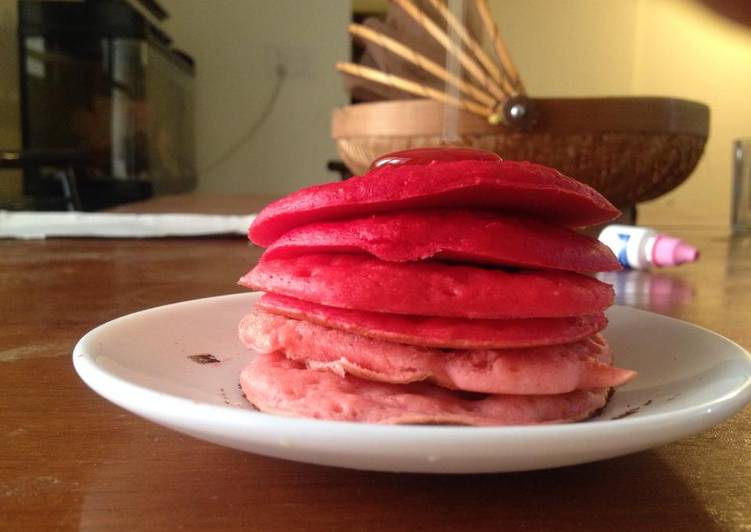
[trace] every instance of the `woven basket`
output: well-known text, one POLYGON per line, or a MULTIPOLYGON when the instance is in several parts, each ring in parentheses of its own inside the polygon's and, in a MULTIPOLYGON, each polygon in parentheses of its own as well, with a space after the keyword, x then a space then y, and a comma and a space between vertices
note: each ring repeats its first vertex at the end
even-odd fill
MULTIPOLYGON (((682 183, 694 170, 704 150, 709 128, 709 108, 703 104, 679 99, 646 98, 577 98, 532 100, 539 115, 535 128, 528 132, 513 131, 500 126, 492 126, 476 115, 460 111, 459 134, 462 144, 497 152, 505 159, 531 161, 553 167, 597 189, 621 209, 660 196, 682 183)), ((339 155, 354 174, 366 172, 372 160, 385 153, 402 149, 441 144, 444 108, 442 104, 428 100, 414 99, 352 105, 335 110, 332 119, 332 133, 339 155)))

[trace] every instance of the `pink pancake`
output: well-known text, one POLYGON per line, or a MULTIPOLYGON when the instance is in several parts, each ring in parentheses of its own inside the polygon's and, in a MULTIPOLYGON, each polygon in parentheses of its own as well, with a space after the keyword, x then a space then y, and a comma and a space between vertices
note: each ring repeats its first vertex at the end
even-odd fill
POLYGON ((371 337, 404 344, 445 348, 469 349, 520 348, 573 342, 589 336, 605 328, 607 320, 603 314, 564 318, 536 318, 509 320, 493 320, 412 316, 363 311, 326 306, 276 294, 266 293, 257 302, 256 307, 269 312, 371 337))
POLYGON ((393 424, 520 425, 572 422, 590 417, 606 405, 608 397, 608 390, 587 391, 583 390, 557 395, 523 396, 509 395, 469 396, 464 392, 453 392, 425 383, 398 385, 369 381, 349 376, 342 378, 330 372, 310 370, 302 363, 286 359, 279 351, 271 354, 257 356, 243 371, 240 378, 241 387, 248 400, 260 410, 274 414, 332 420, 393 424))
POLYGON ((239 327, 239 337, 247 347, 263 354, 281 350, 289 359, 305 362, 311 369, 327 369, 343 377, 347 374, 370 380, 399 384, 427 381, 448 389, 497 394, 536 395, 565 393, 578 389, 594 389, 616 387, 635 377, 635 372, 611 367, 611 357, 607 345, 601 337, 563 345, 518 349, 488 350, 444 350, 393 343, 264 312, 257 309, 242 320, 239 327))
POLYGON ((298 257, 260 261, 257 266, 239 280, 239 284, 250 288, 288 296, 334 307, 409 315, 496 319, 580 316, 603 312, 613 301, 612 287, 593 278, 574 273, 553 271, 523 271, 513 272, 469 266, 444 264, 427 261, 411 263, 391 263, 361 255, 307 255, 298 257))
POLYGON ((266 251, 265 257, 269 259, 315 253, 368 253, 382 260, 394 262, 416 261, 432 258, 473 263, 516 266, 538 269, 555 269, 582 272, 591 272, 620 270, 621 266, 609 248, 595 239, 570 230, 529 219, 512 218, 482 211, 476 212, 444 209, 408 211, 373 215, 369 217, 316 223, 293 229, 274 242, 266 251))
POLYGON ((272 203, 260 212, 250 227, 249 237, 255 244, 267 247, 292 228, 315 222, 359 216, 382 212, 429 207, 478 208, 498 211, 505 214, 522 215, 560 225, 576 227, 603 223, 618 216, 619 211, 595 190, 550 168, 527 162, 503 161, 458 161, 425 165, 385 166, 348 180, 305 188, 272 203))

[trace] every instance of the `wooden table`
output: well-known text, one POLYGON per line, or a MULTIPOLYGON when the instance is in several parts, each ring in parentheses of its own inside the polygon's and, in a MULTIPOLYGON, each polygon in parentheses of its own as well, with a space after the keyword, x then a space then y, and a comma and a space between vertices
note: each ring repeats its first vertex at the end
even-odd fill
MULTIPOLYGON (((751 408, 700 435, 653 450, 601 462, 555 470, 501 475, 439 476, 359 472, 301 464, 247 454, 185 437, 136 417, 103 400, 87 388, 74 373, 70 358, 73 345, 86 331, 107 320, 151 306, 239 291, 234 281, 260 257, 242 238, 202 238, 198 239, 0 241, 0 530, 176 530, 180 529, 311 530, 702 530, 747 530, 751 525, 751 408)), ((700 247, 703 254, 700 263, 654 274, 620 273, 621 301, 697 323, 751 347, 751 237, 729 237, 725 230, 673 230, 700 247)), ((259 199, 214 200, 208 202, 148 204, 134 207, 141 210, 254 211, 259 199)))

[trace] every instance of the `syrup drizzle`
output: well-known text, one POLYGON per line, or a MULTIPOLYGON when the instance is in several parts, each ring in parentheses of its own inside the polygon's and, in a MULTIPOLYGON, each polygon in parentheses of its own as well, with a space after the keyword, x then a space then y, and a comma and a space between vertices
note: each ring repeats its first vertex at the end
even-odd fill
POLYGON ((373 170, 388 166, 422 165, 426 165, 437 162, 453 162, 466 160, 487 161, 498 161, 502 160, 500 156, 493 152, 478 149, 463 147, 428 147, 424 148, 416 148, 394 152, 383 155, 372 162, 370 169, 373 170))

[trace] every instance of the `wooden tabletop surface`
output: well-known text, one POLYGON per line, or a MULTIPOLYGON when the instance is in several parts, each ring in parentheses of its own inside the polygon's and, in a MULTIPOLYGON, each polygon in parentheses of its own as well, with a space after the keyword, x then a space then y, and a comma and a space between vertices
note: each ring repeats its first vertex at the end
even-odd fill
MULTIPOLYGON (((71 361, 72 346, 87 330, 118 316, 161 304, 240 291, 234 283, 261 255, 241 238, 216 238, 137 240, 58 239, 43 241, 0 241, 0 530, 6 530, 350 530, 751 530, 751 408, 699 435, 652 450, 600 462, 554 470, 510 474, 442 476, 361 472, 302 464, 243 453, 180 435, 130 414, 95 395, 75 374, 71 361)), ((672 230, 701 248, 701 262, 657 273, 618 273, 618 301, 687 320, 728 336, 747 348, 751 347, 751 236, 731 236, 723 229, 672 230)), ((263 202, 258 198, 210 199, 189 210, 252 212, 263 202)), ((188 210, 185 203, 166 200, 123 210, 188 210)))

